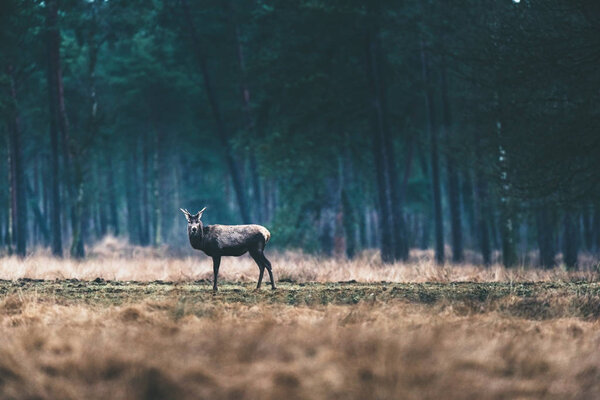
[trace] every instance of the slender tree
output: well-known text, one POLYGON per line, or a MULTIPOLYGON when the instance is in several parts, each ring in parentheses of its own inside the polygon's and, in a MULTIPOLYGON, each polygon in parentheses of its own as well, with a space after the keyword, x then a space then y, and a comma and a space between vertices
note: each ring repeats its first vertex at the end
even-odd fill
MULTIPOLYGON (((236 48, 236 52, 240 73, 240 92, 242 103, 242 108, 244 127, 246 134, 252 137, 257 137, 258 133, 252 112, 250 103, 251 95, 250 89, 248 83, 248 75, 246 65, 246 54, 240 25, 238 21, 234 4, 230 2, 228 5, 229 11, 233 25, 236 48)), ((256 159, 256 148, 250 148, 248 153, 250 171, 249 171, 251 183, 253 200, 254 204, 252 208, 257 222, 263 222, 262 207, 262 187, 256 159)))
POLYGON ((46 3, 46 23, 48 72, 47 76, 50 114, 51 169, 51 202, 50 206, 51 214, 52 248, 52 252, 55 256, 62 257, 62 233, 60 213, 61 208, 59 174, 59 135, 58 131, 59 119, 59 113, 58 109, 59 97, 58 76, 60 72, 60 34, 58 28, 58 0, 48 0, 46 3))
POLYGON ((226 161, 232 180, 238 204, 241 217, 244 223, 250 223, 251 221, 249 214, 247 201, 239 166, 234 156, 229 134, 224 123, 220 106, 214 86, 213 79, 209 71, 207 57, 199 39, 187 0, 180 0, 181 9, 184 17, 186 26, 192 43, 192 47, 199 64, 205 90, 208 97, 216 126, 218 136, 224 151, 226 161))
POLYGON ((575 269, 578 261, 578 249, 579 245, 578 236, 578 224, 576 218, 576 213, 570 209, 566 209, 564 213, 564 218, 563 227, 564 225, 563 239, 564 251, 563 249, 564 258, 564 262, 568 270, 569 269, 575 269))
POLYGON ((433 88, 430 80, 429 63, 427 53, 424 42, 421 42, 421 56, 423 81, 425 86, 425 95, 427 115, 427 125, 429 134, 430 144, 431 172, 431 181, 433 197, 434 220, 435 228, 435 259, 438 264, 444 264, 444 251, 443 222, 441 196, 438 141, 437 124, 436 124, 433 99, 433 88))
POLYGON ((17 92, 14 67, 9 64, 7 68, 7 75, 9 79, 9 97, 11 100, 9 109, 7 126, 9 134, 9 142, 11 202, 11 207, 13 222, 13 226, 12 230, 16 247, 16 254, 22 257, 26 255, 27 234, 26 187, 25 189, 26 181, 23 160, 23 148, 20 117, 18 110, 17 92))
POLYGON ((373 142, 373 151, 376 168, 379 206, 381 241, 381 256, 384 263, 394 261, 394 247, 396 243, 395 237, 392 199, 391 178, 389 169, 390 163, 387 158, 391 155, 385 148, 387 142, 387 128, 385 104, 380 72, 380 62, 378 58, 379 50, 379 32, 371 27, 367 32, 366 39, 367 71, 370 88, 370 102, 372 110, 373 142))
POLYGON ((555 264, 555 255, 556 257, 553 217, 549 206, 544 202, 537 211, 536 216, 537 237, 539 252, 539 261, 540 265, 546 268, 552 268, 555 264))
POLYGON ((447 67, 445 57, 442 55, 441 64, 441 86, 443 122, 442 126, 444 133, 446 145, 446 162, 448 195, 448 202, 450 215, 452 253, 452 261, 456 263, 462 262, 464 258, 463 249, 462 215, 461 216, 460 199, 459 178, 455 160, 455 156, 452 152, 453 147, 452 142, 452 122, 448 89, 447 67))

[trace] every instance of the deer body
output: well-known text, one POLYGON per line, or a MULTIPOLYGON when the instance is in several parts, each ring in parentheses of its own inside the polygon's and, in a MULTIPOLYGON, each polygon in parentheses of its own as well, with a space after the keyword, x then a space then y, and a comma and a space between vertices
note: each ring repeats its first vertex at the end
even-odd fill
POLYGON ((257 249, 265 244, 270 238, 270 233, 265 227, 258 225, 211 225, 203 227, 202 235, 188 235, 191 246, 195 249, 200 250, 209 256, 240 256, 253 249, 257 249))
POLYGON ((271 264, 264 254, 264 248, 271 236, 269 231, 261 225, 213 225, 203 226, 201 219, 204 209, 193 216, 186 210, 181 209, 188 221, 188 235, 191 246, 195 249, 203 251, 207 255, 213 258, 213 290, 217 291, 217 281, 220 262, 222 256, 240 256, 248 252, 257 264, 260 270, 257 290, 261 285, 265 267, 271 280, 272 289, 275 289, 274 281, 271 264))

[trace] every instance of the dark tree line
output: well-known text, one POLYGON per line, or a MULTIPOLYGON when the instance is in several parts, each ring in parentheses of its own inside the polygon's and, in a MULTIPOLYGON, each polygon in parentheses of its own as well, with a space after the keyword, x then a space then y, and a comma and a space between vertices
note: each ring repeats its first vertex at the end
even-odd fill
POLYGON ((600 34, 600 8, 592 1, 499 1, 492 4, 468 0, 452 2, 259 1, 255 2, 75 0, 6 0, 0 7, 0 132, 3 136, 1 173, 6 182, 0 190, 0 228, 4 252, 24 255, 36 246, 50 247, 55 256, 84 257, 86 247, 109 233, 141 245, 186 245, 184 222, 177 209, 209 206, 205 216, 209 223, 262 223, 271 228, 276 245, 351 257, 363 249, 379 247, 384 263, 408 259, 410 248, 434 248, 436 262, 461 262, 472 253, 487 265, 499 254, 506 267, 529 261, 530 252, 539 254, 539 265, 554 266, 559 252, 568 268, 576 266, 580 252, 600 252, 600 34))

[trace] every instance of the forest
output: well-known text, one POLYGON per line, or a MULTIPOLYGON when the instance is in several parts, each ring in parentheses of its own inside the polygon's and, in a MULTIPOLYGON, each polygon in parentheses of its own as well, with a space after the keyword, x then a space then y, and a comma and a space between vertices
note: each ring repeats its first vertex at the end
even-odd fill
POLYGON ((159 399, 383 399, 600 399, 600 2, 596 0, 377 0, 362 2, 355 0, 0 0, 0 400, 159 399))
POLYGON ((105 0, 3 0, 0 8, 0 153, 5 162, 0 163, 0 234, 3 254, 27 255, 43 247, 59 257, 85 258, 87 249, 109 234, 139 246, 188 247, 181 207, 196 211, 206 206, 205 223, 260 223, 272 230, 274 247, 350 259, 365 249, 379 249, 383 263, 408 260, 410 249, 433 249, 437 263, 470 261, 474 263, 576 268, 580 255, 600 253, 600 6, 594 1, 423 1, 391 2, 259 0, 248 2, 105 0))

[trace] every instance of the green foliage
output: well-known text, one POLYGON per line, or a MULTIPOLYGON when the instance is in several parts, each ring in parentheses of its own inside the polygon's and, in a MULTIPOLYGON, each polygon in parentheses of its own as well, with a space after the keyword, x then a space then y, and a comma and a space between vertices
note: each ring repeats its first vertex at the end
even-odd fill
MULTIPOLYGON (((178 207, 197 208, 209 205, 208 222, 240 223, 234 190, 223 155, 228 144, 240 169, 251 210, 265 208, 263 222, 273 230, 273 244, 318 251, 320 224, 334 181, 343 187, 343 209, 349 211, 345 229, 364 224, 364 210, 376 208, 377 190, 372 146, 371 99, 367 69, 367 29, 378 28, 382 49, 381 66, 395 166, 403 196, 403 213, 429 218, 432 200, 421 57, 421 48, 430 54, 436 118, 441 121, 440 71, 447 68, 450 90, 449 101, 453 119, 448 138, 442 138, 441 155, 456 162, 463 185, 472 185, 479 174, 489 183, 490 215, 485 218, 502 219, 502 212, 531 222, 534 208, 542 201, 575 209, 596 203, 600 194, 599 77, 597 50, 600 13, 587 2, 495 2, 491 5, 471 0, 452 2, 388 2, 262 0, 250 3, 190 1, 191 28, 179 1, 67 0, 60 2, 59 23, 61 41, 60 54, 71 140, 79 150, 85 178, 89 233, 99 229, 109 201, 116 203, 121 226, 129 214, 128 201, 139 208, 144 224, 151 225, 159 205, 165 243, 185 243, 178 207), (230 143, 223 143, 217 130, 199 59, 202 54, 230 143), (511 208, 503 209, 501 198, 511 198, 511 208), (98 107, 92 118, 92 87, 98 107), (255 181, 263 193, 253 197, 255 181), (500 147, 506 154, 504 163, 499 160, 500 147), (405 168, 411 168, 404 186, 405 168), (189 32, 196 30, 197 43, 189 32)), ((49 147, 45 2, 6 0, 0 6, 0 114, 4 121, 12 104, 8 91, 7 67, 15 68, 28 178, 47 213, 49 147)), ((477 199, 465 189, 462 203, 473 214, 477 199)), ((0 224, 5 231, 8 217, 2 216, 0 224)), ((0 199, 9 198, 6 187, 0 199)))

